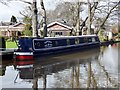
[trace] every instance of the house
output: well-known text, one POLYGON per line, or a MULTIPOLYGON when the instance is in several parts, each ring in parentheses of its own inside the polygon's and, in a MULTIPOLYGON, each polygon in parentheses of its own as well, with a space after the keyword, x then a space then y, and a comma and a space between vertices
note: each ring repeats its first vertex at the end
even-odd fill
POLYGON ((113 38, 113 33, 110 31, 112 30, 108 31, 105 31, 105 36, 109 37, 108 38, 108 40, 114 39, 113 38))
MULTIPOLYGON (((72 27, 71 27, 65 23, 57 22, 58 21, 54 22, 53 22, 47 25, 48 35, 49 37, 53 37, 64 36, 70 36, 72 29, 72 27)), ((39 34, 40 36, 40 33, 39 34)))
POLYGON ((22 23, 17 23, 13 25, 0 25, 0 36, 8 36, 6 37, 19 36, 21 34, 24 29, 24 24, 22 23))
MULTIPOLYGON (((82 35, 87 35, 88 27, 84 26, 82 30, 82 35)), ((90 33, 93 34, 95 34, 95 26, 93 25, 91 25, 91 29, 90 33)))

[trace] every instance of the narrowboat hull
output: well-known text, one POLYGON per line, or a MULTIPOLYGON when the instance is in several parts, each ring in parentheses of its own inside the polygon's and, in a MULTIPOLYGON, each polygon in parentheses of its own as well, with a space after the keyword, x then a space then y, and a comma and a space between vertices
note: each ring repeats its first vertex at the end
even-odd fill
POLYGON ((86 42, 85 40, 84 42, 84 38, 86 40, 86 36, 82 37, 73 37, 61 38, 63 39, 59 38, 51 39, 52 38, 48 39, 43 39, 37 38, 37 39, 35 38, 28 40, 28 44, 27 42, 27 41, 23 39, 20 44, 21 46, 18 50, 14 52, 15 58, 21 60, 28 60, 36 58, 41 56, 54 54, 61 53, 69 52, 78 51, 78 50, 80 51, 93 48, 97 48, 100 47, 100 43, 98 37, 96 36, 90 36, 88 37, 87 35, 87 38, 91 39, 91 42, 90 40, 86 42), (92 41, 92 38, 97 39, 92 41), (76 40, 78 40, 77 42, 76 44, 76 40), (69 39, 69 43, 68 41, 69 39), (23 42, 24 40, 24 44, 23 42), (27 44, 25 44, 26 42, 27 44), (29 46, 26 46, 27 45, 29 46))
POLYGON ((24 52, 20 51, 22 52, 16 51, 14 52, 15 58, 15 59, 20 60, 29 60, 33 59, 33 55, 34 57, 33 52, 24 52))
POLYGON ((45 55, 55 54, 59 53, 68 52, 78 51, 82 51, 85 50, 99 47, 99 43, 93 43, 95 44, 91 43, 87 44, 89 43, 87 43, 85 44, 75 45, 63 47, 60 47, 51 49, 47 49, 36 51, 33 53, 35 57, 37 57, 45 55))

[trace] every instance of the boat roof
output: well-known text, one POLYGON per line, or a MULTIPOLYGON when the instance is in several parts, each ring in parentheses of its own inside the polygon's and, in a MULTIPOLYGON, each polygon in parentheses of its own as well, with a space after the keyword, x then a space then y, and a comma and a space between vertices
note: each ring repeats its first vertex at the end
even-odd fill
POLYGON ((45 39, 54 38, 69 38, 82 37, 93 37, 98 35, 82 35, 80 36, 65 36, 53 37, 45 37, 45 39))
POLYGON ((64 39, 71 38, 84 37, 93 37, 98 36, 94 34, 92 35, 86 35, 74 36, 64 36, 52 37, 44 37, 46 38, 41 37, 35 38, 37 37, 23 37, 21 38, 26 38, 39 39, 43 40, 48 39, 64 39))

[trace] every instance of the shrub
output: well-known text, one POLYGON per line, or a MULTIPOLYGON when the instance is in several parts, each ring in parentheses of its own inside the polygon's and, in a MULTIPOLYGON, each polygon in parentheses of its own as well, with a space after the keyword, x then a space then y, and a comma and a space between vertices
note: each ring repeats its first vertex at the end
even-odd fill
POLYGON ((32 36, 32 30, 24 30, 23 33, 24 35, 28 36, 32 36))

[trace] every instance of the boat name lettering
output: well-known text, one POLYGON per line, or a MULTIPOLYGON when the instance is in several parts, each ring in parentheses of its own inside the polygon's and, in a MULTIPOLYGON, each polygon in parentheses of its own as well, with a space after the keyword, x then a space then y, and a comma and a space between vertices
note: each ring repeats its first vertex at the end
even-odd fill
POLYGON ((48 48, 52 47, 52 41, 45 41, 44 44, 46 48, 48 48))

